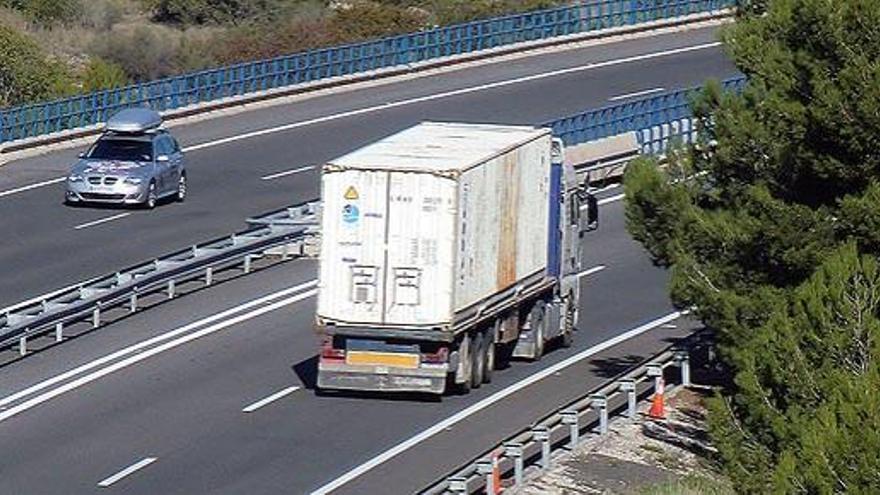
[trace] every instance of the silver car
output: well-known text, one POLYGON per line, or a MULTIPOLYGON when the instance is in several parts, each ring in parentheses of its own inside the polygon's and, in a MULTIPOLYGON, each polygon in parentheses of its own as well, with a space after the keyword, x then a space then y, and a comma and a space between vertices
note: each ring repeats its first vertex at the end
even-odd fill
POLYGON ((65 199, 68 204, 89 203, 136 204, 152 209, 160 199, 173 196, 179 201, 183 201, 187 193, 187 179, 184 156, 178 143, 163 127, 160 114, 148 109, 136 108, 121 111, 108 120, 104 134, 79 159, 67 177, 65 199))

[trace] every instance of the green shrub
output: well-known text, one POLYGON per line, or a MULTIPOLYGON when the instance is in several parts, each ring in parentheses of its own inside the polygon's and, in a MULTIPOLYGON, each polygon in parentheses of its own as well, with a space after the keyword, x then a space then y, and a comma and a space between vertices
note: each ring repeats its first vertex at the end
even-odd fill
POLYGON ((283 9, 284 0, 150 0, 149 4, 153 11, 154 19, 160 22, 180 24, 238 24, 243 21, 256 22, 277 19, 283 9))
POLYGON ((70 76, 65 66, 55 61, 48 59, 46 55, 32 39, 0 24, 0 106, 11 106, 54 97, 70 92, 72 88, 70 76))
POLYGON ((39 24, 48 25, 58 23, 69 23, 76 20, 80 17, 82 10, 82 5, 80 0, 0 0, 0 7, 4 7, 17 10, 23 13, 31 20, 39 24))
POLYGON ((130 82, 124 69, 115 63, 109 62, 99 58, 93 58, 86 67, 81 77, 82 90, 85 92, 91 92, 99 90, 121 87, 126 85, 130 82))
POLYGON ((92 43, 91 50, 92 54, 106 61, 112 62, 122 68, 129 78, 138 81, 154 79, 167 76, 176 73, 174 59, 178 44, 179 33, 173 30, 156 26, 146 26, 140 25, 131 30, 124 30, 114 31, 99 38, 92 43))

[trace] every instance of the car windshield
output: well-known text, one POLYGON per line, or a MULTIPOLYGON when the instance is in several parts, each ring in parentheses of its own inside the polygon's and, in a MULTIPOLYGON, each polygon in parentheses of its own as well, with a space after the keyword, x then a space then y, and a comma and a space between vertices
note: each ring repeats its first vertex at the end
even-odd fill
POLYGON ((94 159, 98 159, 128 161, 150 161, 152 158, 152 145, 150 141, 127 139, 104 139, 97 142, 87 157, 94 159))

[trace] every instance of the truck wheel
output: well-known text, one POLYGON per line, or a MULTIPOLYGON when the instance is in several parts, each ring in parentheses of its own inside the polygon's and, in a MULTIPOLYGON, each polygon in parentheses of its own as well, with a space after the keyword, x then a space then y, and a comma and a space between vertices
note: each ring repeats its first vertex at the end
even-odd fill
POLYGON ((495 343, 493 341, 492 335, 490 331, 488 331, 483 334, 485 353, 485 363, 483 373, 483 383, 489 384, 492 380, 492 375, 495 367, 496 349, 495 343))
POLYGON ((546 324, 544 302, 542 301, 536 301, 528 315, 530 328, 534 335, 534 352, 531 360, 538 361, 543 356, 545 344, 545 328, 546 324))
POLYGON ((575 321, 575 309, 572 296, 570 295, 565 301, 563 327, 560 340, 562 347, 567 348, 571 347, 573 343, 573 337, 575 321))
POLYGON ((473 339, 469 336, 465 335, 462 339, 459 348, 459 359, 462 364, 462 376, 458 376, 458 372, 455 373, 453 383, 455 391, 460 394, 468 394, 471 388, 471 377, 473 373, 473 339))
POLYGON ((479 332, 472 337, 472 346, 473 352, 471 353, 472 359, 471 384, 471 388, 476 389, 480 388, 484 380, 487 357, 486 356, 486 341, 483 336, 483 333, 479 332))

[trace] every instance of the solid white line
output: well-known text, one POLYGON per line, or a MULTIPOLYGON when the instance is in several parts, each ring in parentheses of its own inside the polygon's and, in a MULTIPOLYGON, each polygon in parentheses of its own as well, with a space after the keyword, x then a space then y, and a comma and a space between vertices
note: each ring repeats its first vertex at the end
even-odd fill
POLYGON ((683 316, 683 312, 673 312, 637 327, 595 346, 585 350, 522 380, 476 403, 421 432, 349 471, 338 478, 314 491, 312 495, 323 495, 337 489, 396 456, 478 412, 543 379, 611 347, 683 316))
POLYGON ((300 389, 300 387, 296 386, 291 386, 280 391, 254 403, 244 408, 242 412, 246 413, 250 413, 255 411, 260 408, 268 404, 284 397, 300 389))
POLYGON ((308 166, 277 173, 268 175, 261 177, 261 180, 265 181, 287 176, 303 172, 314 169, 316 166, 308 166))
POLYGON ((318 280, 312 280, 302 284, 255 299, 176 329, 130 346, 87 363, 51 378, 38 383, 25 389, 0 399, 0 407, 9 404, 85 372, 110 362, 195 329, 215 322, 263 304, 315 286, 318 280))
POLYGON ((131 215, 130 211, 101 219, 81 224, 74 227, 75 230, 80 230, 105 223, 124 218, 131 215))
POLYGON ((312 119, 251 132, 185 147, 184 151, 193 151, 256 137, 354 116, 372 113, 393 108, 477 92, 579 72, 653 59, 721 46, 719 41, 696 45, 601 62, 591 63, 580 66, 506 80, 404 100, 339 113, 312 119))
POLYGON ((154 457, 147 457, 138 462, 99 482, 97 486, 104 487, 108 487, 125 477, 151 464, 158 459, 154 457))
POLYGON ((0 192, 0 198, 18 193, 45 186, 59 183, 65 181, 67 177, 61 177, 59 178, 51 179, 49 180, 24 186, 0 192))
POLYGON ((598 205, 602 205, 614 202, 619 201, 625 197, 625 194, 622 193, 617 195, 602 199, 597 202, 598 205))
POLYGON ((609 98, 609 101, 617 101, 636 97, 643 96, 659 92, 665 91, 665 88, 661 87, 655 88, 637 92, 616 96, 609 98))
POLYGON ((189 342, 275 310, 311 297, 317 293, 317 289, 313 289, 307 292, 299 294, 215 324, 132 356, 72 381, 19 404, 4 411, 0 412, 0 422, 45 402, 51 399, 151 357, 189 342))
POLYGON ((607 268, 605 265, 598 265, 596 266, 583 271, 576 276, 580 278, 594 274, 603 270, 607 268))

